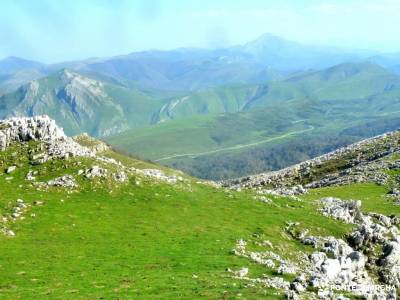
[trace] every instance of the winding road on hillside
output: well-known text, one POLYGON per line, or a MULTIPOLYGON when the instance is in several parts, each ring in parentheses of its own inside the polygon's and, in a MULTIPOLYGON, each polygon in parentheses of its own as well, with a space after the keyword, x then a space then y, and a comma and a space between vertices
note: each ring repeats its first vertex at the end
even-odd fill
POLYGON ((309 128, 301 130, 289 132, 280 136, 269 138, 265 140, 260 141, 247 144, 241 144, 229 147, 222 148, 203 152, 195 153, 189 153, 179 154, 163 157, 152 161, 157 162, 167 160, 175 158, 191 156, 193 158, 210 154, 212 154, 225 151, 234 150, 255 146, 266 143, 276 140, 285 138, 289 136, 303 133, 308 132, 314 130, 314 126, 309 125, 309 128))

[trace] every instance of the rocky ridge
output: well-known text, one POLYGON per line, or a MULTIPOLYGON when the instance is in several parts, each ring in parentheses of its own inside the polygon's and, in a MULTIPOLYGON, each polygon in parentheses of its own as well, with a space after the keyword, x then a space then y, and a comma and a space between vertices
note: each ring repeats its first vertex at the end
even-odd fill
MULTIPOLYGON (((91 158, 101 163, 111 164, 120 167, 120 171, 125 170, 156 179, 171 182, 183 181, 183 177, 174 175, 170 176, 165 174, 163 171, 156 169, 146 169, 142 170, 131 167, 127 167, 114 159, 99 154, 106 151, 110 148, 105 144, 92 138, 85 134, 74 138, 67 137, 61 128, 56 125, 55 121, 45 115, 32 117, 14 118, 0 121, 0 150, 3 151, 8 147, 14 143, 24 143, 32 141, 40 142, 38 151, 32 154, 33 161, 37 164, 41 164, 52 159, 67 159, 70 157, 86 157, 91 158), (81 145, 82 140, 84 140, 83 144, 88 144, 87 146, 81 145)), ((95 165, 91 169, 81 171, 87 178, 96 177, 103 177, 107 175, 107 170, 95 165)), ((115 176, 119 180, 126 177, 121 172, 117 172, 115 176)), ((27 179, 34 180, 33 172, 28 172, 27 179)), ((11 173, 15 170, 16 166, 12 166, 7 169, 7 173, 11 173)), ((60 181, 60 179, 54 181, 60 181)))
POLYGON ((341 185, 364 182, 375 182, 379 184, 385 184, 389 177, 382 171, 393 169, 398 169, 400 166, 400 160, 390 161, 384 159, 394 153, 400 152, 400 131, 397 130, 359 142, 318 157, 278 171, 270 172, 223 182, 220 185, 234 189, 250 188, 274 190, 276 194, 287 195, 303 194, 308 189, 328 186, 341 185))

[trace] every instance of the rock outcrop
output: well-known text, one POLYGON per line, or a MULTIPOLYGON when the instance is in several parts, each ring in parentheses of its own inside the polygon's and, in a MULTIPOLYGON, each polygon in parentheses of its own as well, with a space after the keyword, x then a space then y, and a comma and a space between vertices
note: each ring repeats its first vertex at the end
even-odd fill
POLYGON ((94 153, 87 148, 83 147, 65 135, 62 129, 56 125, 55 121, 46 116, 35 116, 37 117, 25 118, 13 118, 0 121, 0 150, 4 150, 13 143, 18 142, 40 141, 46 145, 46 149, 43 149, 43 152, 38 154, 34 157, 38 163, 42 163, 54 158, 67 158, 71 156, 84 156, 93 157, 94 153))

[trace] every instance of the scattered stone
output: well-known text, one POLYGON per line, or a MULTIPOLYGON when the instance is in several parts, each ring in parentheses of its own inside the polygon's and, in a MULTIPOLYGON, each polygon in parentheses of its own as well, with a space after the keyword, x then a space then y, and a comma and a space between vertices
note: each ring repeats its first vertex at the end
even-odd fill
POLYGON ((11 166, 6 169, 6 173, 9 174, 16 170, 17 167, 14 165, 12 166, 11 166))
POLYGON ((102 168, 98 166, 94 166, 89 169, 87 169, 85 170, 85 174, 86 178, 93 178, 98 177, 103 178, 107 176, 107 169, 102 168))
POLYGON ((33 176, 37 174, 37 171, 33 171, 31 170, 27 173, 26 178, 26 180, 33 181, 37 179, 35 178, 37 177, 33 176))
POLYGON ((157 180, 164 181, 168 183, 175 184, 175 183, 183 181, 183 179, 181 176, 173 175, 170 176, 166 175, 163 171, 156 169, 145 169, 141 170, 137 169, 136 171, 141 174, 147 177, 150 177, 157 180))
POLYGON ((68 188, 74 188, 78 186, 73 176, 71 175, 65 175, 60 177, 59 177, 49 181, 47 183, 48 186, 54 186, 68 188))
POLYGON ((252 251, 246 251, 247 242, 242 239, 237 241, 235 248, 232 251, 232 253, 238 256, 245 257, 258 264, 260 264, 273 269, 279 274, 294 274, 299 268, 289 261, 283 259, 282 257, 275 253, 269 250, 265 251, 258 252, 252 251))
POLYGON ((121 171, 119 172, 118 172, 113 175, 115 180, 119 182, 126 182, 128 179, 128 177, 125 172, 121 171))
POLYGON ((7 228, 0 228, 0 232, 1 232, 5 235, 9 237, 13 237, 15 236, 15 232, 7 228))
POLYGON ((242 278, 247 276, 249 269, 247 267, 243 267, 243 268, 235 272, 234 274, 239 277, 242 278))
POLYGON ((268 204, 272 203, 274 202, 270 199, 264 196, 256 196, 255 199, 268 204))

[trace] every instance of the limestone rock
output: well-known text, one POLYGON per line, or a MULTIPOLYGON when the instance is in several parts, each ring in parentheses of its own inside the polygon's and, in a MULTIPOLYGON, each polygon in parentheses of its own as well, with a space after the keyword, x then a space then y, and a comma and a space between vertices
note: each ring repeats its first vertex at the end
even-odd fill
POLYGON ((4 150, 14 142, 41 141, 47 145, 46 153, 44 153, 37 159, 37 163, 42 163, 55 157, 58 158, 67 158, 71 156, 88 156, 93 157, 94 153, 88 149, 81 146, 71 139, 66 136, 61 128, 56 125, 55 121, 46 116, 37 116, 29 118, 22 117, 20 118, 13 118, 0 121, 0 150, 4 150))
POLYGON ((78 186, 75 179, 72 175, 65 175, 60 177, 59 177, 49 181, 47 183, 48 186, 54 186, 68 188, 74 188, 78 186))
POLYGON ((98 166, 93 166, 89 169, 85 170, 85 177, 88 178, 102 177, 106 177, 108 172, 107 169, 102 168, 98 166))
POLYGON ((355 223, 362 218, 361 209, 360 211, 361 205, 361 201, 344 201, 340 199, 331 197, 329 197, 320 199, 320 202, 323 206, 321 210, 323 215, 332 217, 339 220, 343 221, 347 223, 355 223))
POLYGON ((6 173, 9 174, 16 170, 17 167, 14 165, 12 166, 11 166, 6 169, 6 173))
POLYGON ((397 236, 397 240, 389 242, 384 246, 383 255, 380 261, 381 269, 380 274, 383 281, 388 284, 396 286, 398 288, 400 288, 400 236, 397 236))

